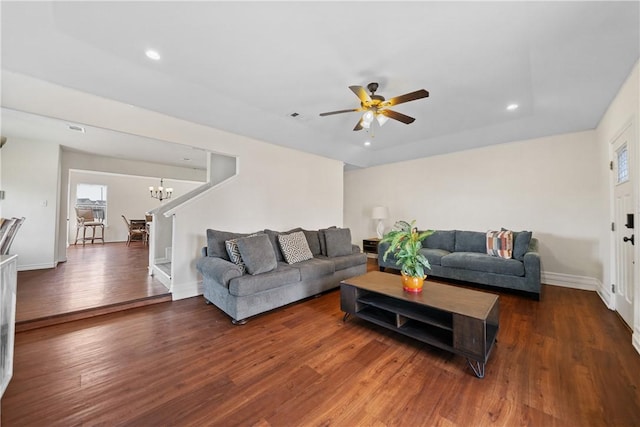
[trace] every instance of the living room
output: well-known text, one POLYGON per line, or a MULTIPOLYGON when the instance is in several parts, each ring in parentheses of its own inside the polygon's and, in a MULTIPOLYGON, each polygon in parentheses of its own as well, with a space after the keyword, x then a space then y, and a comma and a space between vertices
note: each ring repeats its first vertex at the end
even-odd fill
MULTIPOLYGON (((161 107, 132 108, 126 103, 9 69, 2 68, 2 109, 21 111, 101 128, 118 130, 159 140, 180 143, 238 158, 238 175, 190 201, 170 206, 160 214, 173 220, 175 273, 172 278, 174 299, 187 298, 201 294, 198 275, 193 264, 204 244, 206 228, 247 232, 269 228, 282 231, 297 226, 314 229, 335 225, 351 228, 353 243, 362 245, 362 239, 372 237, 376 229, 370 210, 376 206, 388 206, 390 215, 385 224, 387 231, 396 219, 416 219, 420 227, 439 229, 462 229, 483 231, 505 227, 515 230, 532 230, 539 240, 544 284, 598 293, 602 307, 614 306, 610 285, 614 276, 610 177, 611 141, 629 124, 638 127, 638 64, 635 56, 592 125, 521 138, 516 130, 527 118, 520 116, 476 127, 462 123, 457 140, 452 138, 450 150, 420 155, 428 144, 421 140, 412 144, 420 146, 411 161, 395 157, 394 147, 367 149, 345 141, 349 153, 340 160, 334 156, 305 151, 305 135, 296 133, 294 124, 291 139, 298 139, 298 148, 267 143, 260 139, 208 126, 164 113, 161 107), (506 127, 513 137, 492 141, 493 133, 506 127), (478 144, 466 147, 460 141, 466 139, 478 144), (364 163, 355 160, 364 152, 364 163), (381 156, 390 161, 382 164, 381 156)), ((13 137, 1 151, 2 187, 7 196, 0 202, 1 216, 30 216, 13 245, 17 253, 42 252, 41 241, 46 238, 47 262, 54 264, 63 260, 62 225, 67 223, 60 204, 66 189, 60 187, 62 157, 60 146, 25 137, 13 137), (20 174, 7 177, 7 164, 20 164, 20 174), (28 147, 22 157, 13 157, 15 143, 28 147), (12 204, 14 194, 25 194, 21 204, 12 204), (47 230, 46 236, 30 227, 35 223, 47 230), (50 200, 49 206, 40 207, 41 200, 50 200), (38 175, 37 181, 22 178, 38 175)), ((334 94, 317 109, 349 106, 348 84, 368 84, 368 75, 362 80, 341 82, 338 88, 320 88, 334 94)), ((431 93, 430 98, 414 102, 437 102, 437 90, 427 79, 407 83, 406 92, 424 85, 431 93)), ((635 349, 640 348, 640 317, 636 314, 632 328, 635 349)), ((345 133, 352 133, 354 116, 334 123, 336 133, 346 124, 345 133)), ((256 127, 264 120, 258 111, 246 109, 256 127)), ((268 119, 291 129, 288 115, 268 119)), ((409 127, 430 120, 427 110, 409 127)), ((309 98, 321 91, 305 83, 309 98)), ((382 129, 373 142, 384 144, 382 129)), ((448 140, 446 136, 433 136, 434 143, 448 140)), ((248 340, 255 332, 238 332, 248 340)), ((617 345, 632 347, 631 338, 617 345)), ((586 89, 582 101, 587 103, 590 95, 586 89)), ((293 306, 283 312, 292 317, 293 306)), ((165 325, 178 335, 177 328, 165 325)), ((214 112, 225 118, 225 111, 214 112)), ((224 328, 225 333, 236 331, 224 328)))

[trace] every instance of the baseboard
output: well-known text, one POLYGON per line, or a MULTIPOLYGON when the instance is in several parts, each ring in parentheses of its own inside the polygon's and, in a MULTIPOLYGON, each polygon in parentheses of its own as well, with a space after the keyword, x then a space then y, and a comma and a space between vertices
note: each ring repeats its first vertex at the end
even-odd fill
POLYGON ((541 283, 549 285, 567 287, 576 289, 592 291, 598 291, 602 286, 600 281, 594 278, 560 273, 546 272, 541 272, 541 283))
POLYGON ((174 283, 171 290, 172 297, 174 301, 177 300, 189 298, 197 296, 203 293, 201 281, 190 282, 177 284, 174 283))
POLYGON ((606 288, 606 287, 602 286, 597 289, 597 293, 603 302, 606 306, 608 309, 613 310, 614 309, 613 305, 613 301, 611 292, 606 288))
POLYGON ((632 335, 632 344, 636 351, 640 354, 640 332, 636 330, 632 335))
POLYGON ((48 269, 54 268, 56 267, 56 263, 48 263, 44 264, 38 264, 22 265, 18 265, 16 268, 17 271, 27 271, 31 270, 48 269))
POLYGON ((171 277, 168 275, 158 267, 154 264, 151 268, 151 275, 163 284, 167 289, 171 289, 171 277))

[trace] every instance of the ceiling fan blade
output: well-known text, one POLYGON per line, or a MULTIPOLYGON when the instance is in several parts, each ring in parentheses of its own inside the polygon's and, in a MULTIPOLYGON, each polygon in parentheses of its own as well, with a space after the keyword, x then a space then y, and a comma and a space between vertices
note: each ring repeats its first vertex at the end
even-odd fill
POLYGON ((344 113, 351 112, 361 111, 362 110, 358 108, 356 109, 350 109, 334 111, 330 112, 320 113, 320 116, 326 116, 331 115, 344 113))
POLYGON ((392 110, 389 110, 385 109, 378 112, 381 114, 392 119, 399 121, 406 124, 409 124, 415 121, 415 118, 397 112, 392 110))
POLYGON ((363 103, 369 103, 372 101, 371 98, 363 86, 354 85, 353 86, 349 86, 349 89, 351 89, 361 101, 363 103))
POLYGON ((384 106, 392 106, 411 101, 427 97, 429 96, 429 92, 423 89, 416 91, 395 97, 390 99, 383 103, 384 106))
POLYGON ((362 123, 362 119, 360 119, 357 124, 354 128, 353 131, 358 131, 363 129, 362 123))

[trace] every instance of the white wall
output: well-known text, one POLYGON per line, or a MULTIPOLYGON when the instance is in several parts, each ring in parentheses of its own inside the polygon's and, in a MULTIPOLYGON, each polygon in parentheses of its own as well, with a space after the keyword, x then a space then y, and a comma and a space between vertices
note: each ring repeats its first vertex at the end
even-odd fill
POLYGON ((345 225, 350 227, 358 240, 375 235, 375 223, 370 217, 372 207, 380 205, 388 206, 391 216, 386 222, 388 230, 396 220, 416 220, 420 228, 486 231, 503 227, 515 230, 531 230, 539 240, 542 268, 547 277, 573 280, 594 286, 604 278, 601 254, 600 227, 607 221, 606 210, 602 205, 605 195, 605 185, 593 171, 599 167, 600 158, 594 131, 588 131, 491 146, 478 149, 353 171, 345 172, 345 225))
POLYGON ((60 149, 58 145, 39 141, 26 140, 14 137, 2 147, 2 160, 0 171, 5 199, 0 201, 3 217, 25 217, 26 219, 16 236, 11 247, 11 253, 18 254, 18 270, 48 268, 55 267, 56 251, 56 227, 58 211, 60 149))
MULTIPOLYGON (((343 166, 341 162, 274 145, 138 108, 132 109, 123 103, 87 94, 15 73, 7 73, 3 75, 3 107, 67 120, 73 122, 181 144, 186 144, 212 152, 239 158, 239 176, 201 195, 175 213, 177 219, 174 223, 173 269, 174 295, 188 296, 197 294, 197 278, 194 263, 205 240, 206 229, 210 227, 237 231, 269 228, 284 229, 299 226, 317 228, 332 225, 342 225, 343 209, 343 166)), ((70 162, 65 154, 62 177, 68 169, 97 170, 70 162)), ((67 206, 66 194, 62 194, 61 206, 67 206)), ((60 222, 66 222, 66 215, 60 222)))
MULTIPOLYGON (((613 196, 609 185, 611 174, 607 166, 612 156, 611 144, 615 138, 626 126, 631 125, 635 142, 636 152, 632 162, 632 180, 636 197, 636 206, 635 210, 636 224, 640 223, 640 78, 640 62, 636 64, 627 79, 605 113, 596 130, 596 137, 600 154, 603 160, 598 166, 598 175, 602 181, 607 183, 605 190, 606 197, 601 203, 609 208, 613 196)), ((615 282, 615 272, 612 263, 612 234, 608 225, 613 219, 613 212, 607 209, 608 221, 599 228, 602 244, 600 256, 604 264, 604 278, 603 285, 598 291, 611 308, 615 308, 615 300, 610 291, 610 284, 615 282)), ((636 242, 635 265, 635 279, 633 341, 636 350, 640 353, 640 261, 639 246, 636 242)), ((635 234, 638 239, 638 226, 636 226, 635 234)))
POLYGON ((333 160, 240 137, 233 145, 239 158, 237 175, 189 202, 167 213, 173 217, 173 233, 172 292, 174 299, 202 294, 194 263, 200 255, 201 247, 206 245, 206 228, 242 232, 251 232, 265 229, 286 230, 296 227, 318 229, 333 225, 342 226, 343 198, 343 163, 333 160))
MULTIPOLYGON (((76 230, 76 216, 74 207, 76 198, 76 191, 78 183, 107 185, 107 214, 105 232, 105 242, 127 241, 128 229, 121 216, 123 215, 129 219, 145 219, 145 213, 160 206, 161 202, 157 199, 151 198, 148 188, 152 186, 158 187, 160 178, 138 177, 138 176, 69 170, 69 224, 68 243, 73 244, 75 240, 76 230)), ((186 181, 171 179, 164 179, 164 186, 174 188, 173 197, 178 197, 203 184, 203 182, 186 181)))

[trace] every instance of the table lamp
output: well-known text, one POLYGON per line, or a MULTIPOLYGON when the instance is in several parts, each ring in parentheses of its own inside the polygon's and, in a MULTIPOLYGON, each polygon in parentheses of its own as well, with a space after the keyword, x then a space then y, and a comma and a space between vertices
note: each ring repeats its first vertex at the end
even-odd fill
POLYGON ((383 206, 373 207, 372 213, 372 217, 374 220, 378 220, 377 229, 376 227, 377 233, 377 237, 381 239, 383 238, 384 228, 384 221, 388 216, 388 208, 383 206))

